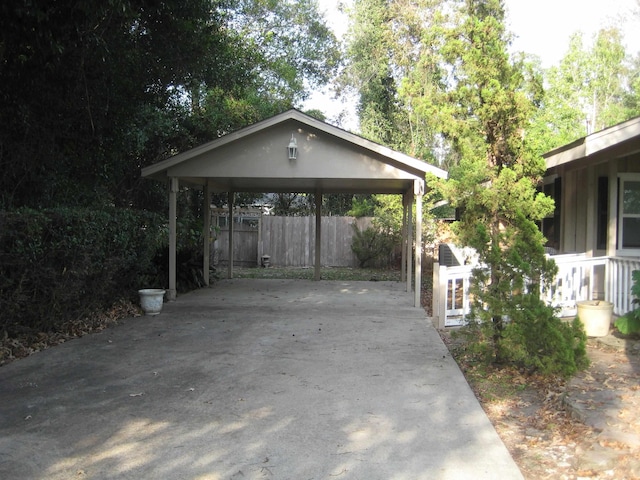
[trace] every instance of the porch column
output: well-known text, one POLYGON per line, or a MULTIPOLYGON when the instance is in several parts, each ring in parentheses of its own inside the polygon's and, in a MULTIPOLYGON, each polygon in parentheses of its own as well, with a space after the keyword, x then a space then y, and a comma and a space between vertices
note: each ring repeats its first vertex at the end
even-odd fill
POLYGON ((169 280, 168 301, 174 301, 177 295, 176 284, 176 259, 177 237, 177 224, 176 220, 177 212, 177 194, 179 187, 178 178, 172 177, 169 182, 169 266, 169 280))
POLYGON ((609 195, 608 204, 608 225, 606 247, 606 252, 607 256, 613 257, 616 255, 617 247, 617 232, 618 210, 618 175, 617 160, 609 161, 608 168, 608 191, 609 195))
POLYGON ((205 285, 209 287, 210 250, 210 231, 211 215, 210 198, 211 198, 208 180, 203 189, 204 191, 203 220, 203 276, 205 285))
POLYGON ((316 191, 315 196, 315 255, 314 276, 314 280, 319 281, 321 278, 321 220, 322 194, 320 191, 316 191))
POLYGON ((421 307, 421 274, 422 246, 422 200, 424 192, 424 181, 420 180, 414 180, 414 192, 416 199, 416 209, 415 256, 415 283, 414 306, 417 307, 421 307))
POLYGON ((232 279, 233 277, 233 269, 234 247, 234 221, 233 217, 234 199, 234 192, 231 190, 228 194, 228 225, 229 229, 228 248, 229 253, 228 266, 227 278, 232 279))
POLYGON ((407 239, 407 198, 406 194, 402 194, 402 203, 403 207, 402 214, 402 228, 401 235, 402 233, 401 248, 401 274, 400 281, 406 281, 406 269, 407 247, 408 242, 407 239))
POLYGON ((412 269, 413 247, 413 224, 412 213, 413 192, 406 192, 407 202, 408 206, 407 211, 407 234, 406 257, 406 291, 410 292, 412 288, 412 269))

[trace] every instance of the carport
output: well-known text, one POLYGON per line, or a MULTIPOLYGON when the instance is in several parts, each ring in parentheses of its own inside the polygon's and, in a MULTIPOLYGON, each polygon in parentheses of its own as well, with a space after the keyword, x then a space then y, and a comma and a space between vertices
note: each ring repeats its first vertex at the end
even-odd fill
MULTIPOLYGON (((403 196, 402 278, 409 292, 412 287, 412 268, 414 275, 414 306, 420 307, 422 235, 422 200, 425 190, 425 178, 427 173, 446 179, 446 172, 436 167, 353 134, 292 109, 142 169, 142 177, 168 182, 169 188, 169 300, 176 299, 176 194, 181 186, 196 186, 204 190, 205 212, 209 210, 211 193, 227 192, 230 219, 234 208, 234 194, 238 192, 275 193, 315 193, 315 279, 320 281, 321 255, 321 217, 322 195, 335 193, 398 194, 403 196), (412 216, 412 204, 416 206, 415 223, 412 216)), ((203 269, 209 271, 209 249, 210 215, 204 215, 203 269)), ((233 222, 230 222, 229 249, 231 260, 233 257, 233 222)), ((233 278, 233 262, 229 261, 228 277, 233 278)))

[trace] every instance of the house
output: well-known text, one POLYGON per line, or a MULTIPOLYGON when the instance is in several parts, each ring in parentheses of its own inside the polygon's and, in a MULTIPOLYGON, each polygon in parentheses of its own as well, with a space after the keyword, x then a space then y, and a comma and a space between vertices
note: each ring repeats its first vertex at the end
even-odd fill
MULTIPOLYGON (((640 116, 625 122, 591 134, 543 155, 547 168, 542 187, 545 194, 554 198, 556 205, 554 213, 541 222, 541 228, 548 241, 547 249, 558 265, 559 272, 546 299, 559 309, 561 317, 576 315, 576 302, 583 300, 607 300, 614 304, 614 315, 622 315, 633 309, 631 293, 631 272, 640 269, 640 116)), ((469 310, 468 290, 470 271, 468 267, 439 267, 434 270, 434 321, 441 327, 461 324, 469 310)))
POLYGON ((556 199, 556 209, 553 216, 544 220, 542 224, 543 232, 549 241, 549 246, 556 249, 558 253, 583 253, 590 257, 598 256, 621 257, 640 257, 640 116, 587 136, 574 142, 551 151, 544 155, 547 171, 544 180, 544 192, 556 199))
POLYGON ((543 189, 556 200, 554 215, 542 221, 542 230, 549 242, 548 246, 558 254, 554 257, 564 275, 573 275, 570 293, 565 291, 565 299, 573 303, 578 300, 602 299, 613 302, 615 315, 622 315, 632 309, 630 290, 631 286, 631 271, 640 269, 640 116, 592 134, 544 154, 547 169, 543 189), (563 270, 567 262, 574 265, 563 270))

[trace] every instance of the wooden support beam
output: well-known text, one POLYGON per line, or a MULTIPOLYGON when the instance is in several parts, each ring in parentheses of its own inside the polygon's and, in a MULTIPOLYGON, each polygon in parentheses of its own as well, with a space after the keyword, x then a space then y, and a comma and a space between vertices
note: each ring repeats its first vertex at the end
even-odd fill
POLYGON ((168 300, 171 301, 175 300, 177 295, 176 282, 176 260, 177 238, 177 194, 179 187, 179 183, 178 178, 172 177, 169 181, 169 266, 169 280, 168 300))
POLYGON ((406 276, 406 291, 411 293, 412 287, 412 273, 413 251, 413 221, 412 217, 413 209, 412 205, 413 201, 413 192, 407 192, 407 201, 408 205, 407 216, 407 233, 406 276))
POLYGON ((315 251, 314 274, 314 280, 319 281, 321 278, 321 221, 322 195, 321 191, 316 191, 315 198, 315 251))
POLYGON ((422 203, 424 191, 424 181, 416 180, 414 183, 414 192, 416 200, 415 241, 415 257, 414 306, 417 307, 421 307, 421 296, 422 254, 422 203))
POLYGON ((234 247, 234 218, 233 214, 234 202, 234 192, 230 191, 228 194, 228 225, 229 229, 228 248, 229 253, 228 266, 227 278, 232 279, 233 277, 233 269, 234 247))
POLYGON ((210 189, 208 181, 203 188, 204 192, 203 219, 203 276, 205 285, 209 286, 210 281, 209 277, 210 263, 211 223, 211 207, 210 209, 211 195, 210 189))

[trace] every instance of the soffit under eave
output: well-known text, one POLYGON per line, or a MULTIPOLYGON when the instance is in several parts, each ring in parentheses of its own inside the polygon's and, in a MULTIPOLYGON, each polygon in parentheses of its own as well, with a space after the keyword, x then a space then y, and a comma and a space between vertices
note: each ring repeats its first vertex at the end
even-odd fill
POLYGON ((623 142, 615 144, 609 147, 590 154, 551 166, 547 166, 547 172, 552 173, 565 172, 577 170, 602 164, 614 160, 619 159, 640 153, 640 137, 636 137, 623 142))
MULTIPOLYGON (((222 193, 231 191, 240 192, 263 193, 313 193, 320 191, 324 194, 342 194, 346 193, 359 194, 397 194, 412 193, 415 181, 419 178, 409 179, 368 179, 364 180, 342 179, 306 179, 302 182, 291 179, 257 179, 201 178, 183 177, 178 179, 180 186, 201 189, 207 184, 213 193, 222 193)), ((169 181, 167 176, 164 181, 169 181)))
POLYGON ((582 168, 592 162, 600 163, 609 159, 629 155, 638 151, 640 139, 640 117, 636 117, 629 120, 581 138, 571 143, 555 149, 543 155, 548 170, 563 166, 569 169, 582 168), (577 162, 579 166, 570 165, 577 162))

